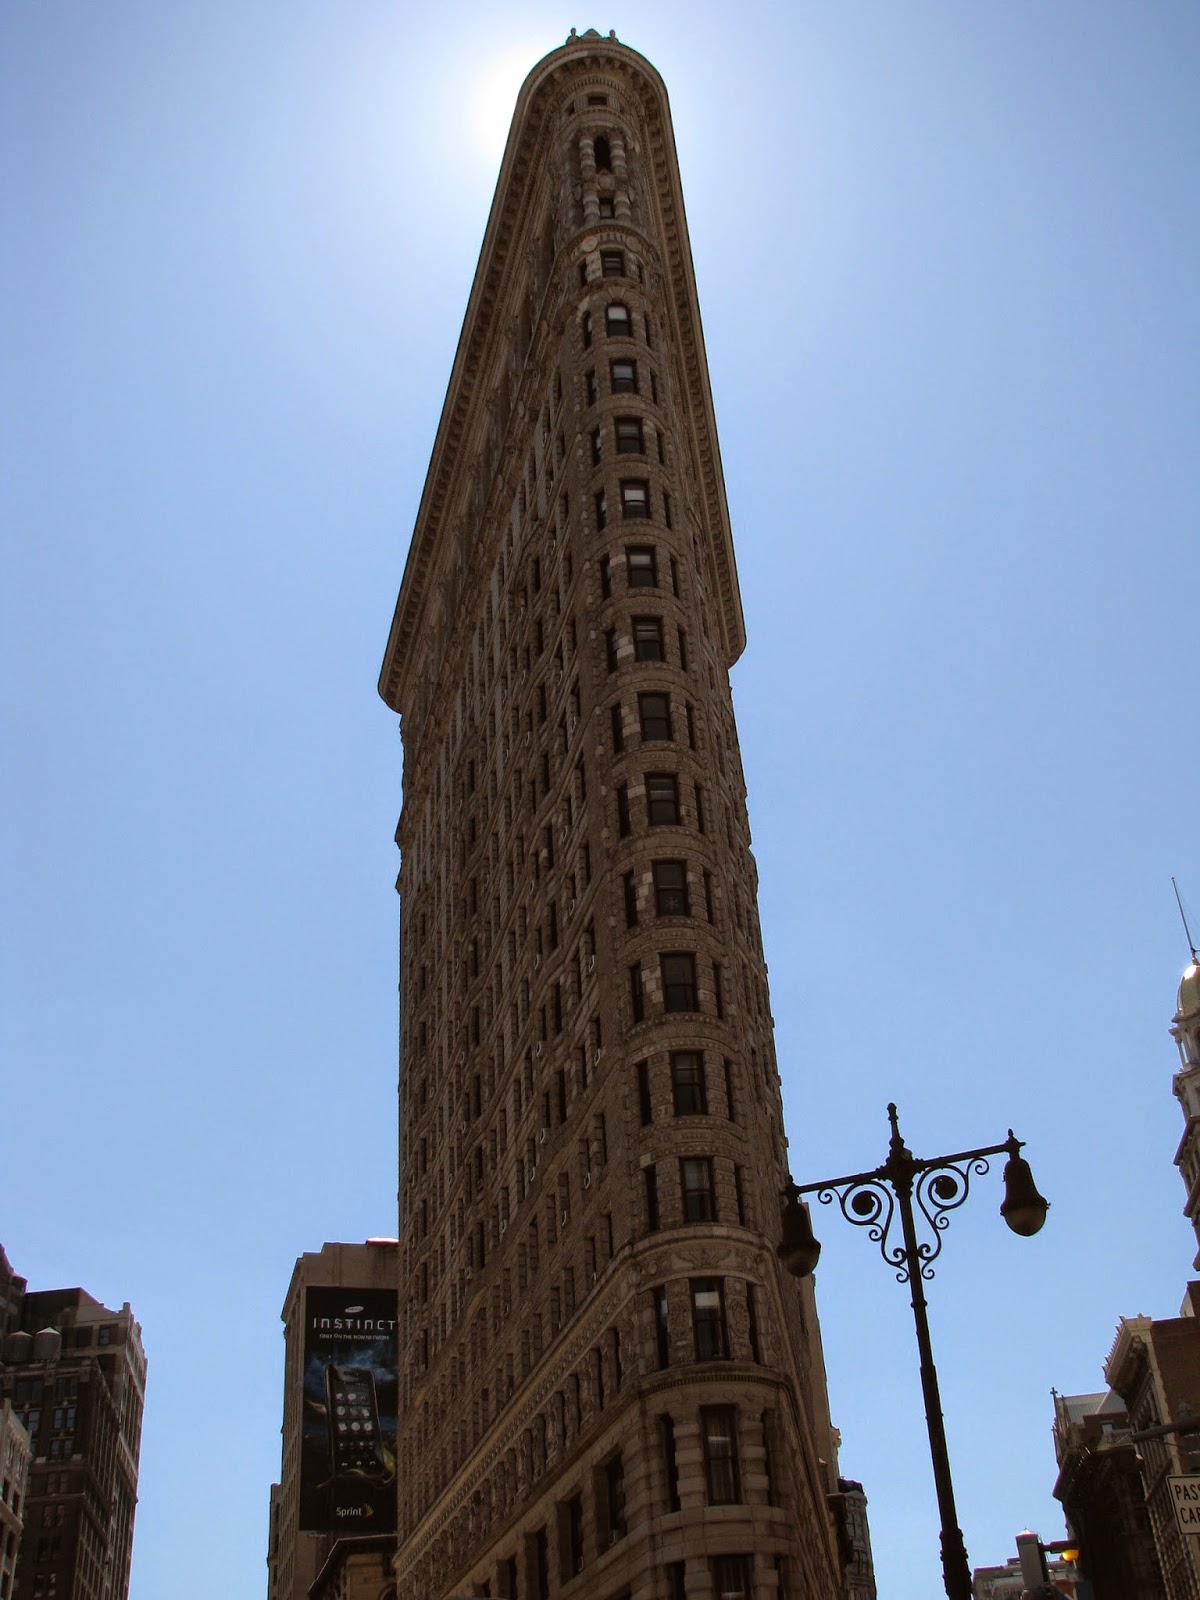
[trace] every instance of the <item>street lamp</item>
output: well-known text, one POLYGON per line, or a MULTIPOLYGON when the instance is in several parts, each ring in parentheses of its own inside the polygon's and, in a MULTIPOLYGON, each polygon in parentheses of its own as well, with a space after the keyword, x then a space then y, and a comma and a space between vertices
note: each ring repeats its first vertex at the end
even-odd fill
POLYGON ((1005 1197, 999 1210, 1011 1230, 1024 1237, 1035 1235, 1044 1223, 1048 1202, 1038 1193, 1028 1163, 1019 1155, 1023 1144, 1010 1131, 1005 1143, 928 1159, 916 1159, 900 1137, 895 1103, 888 1106, 891 1135, 887 1160, 877 1169, 800 1186, 789 1181, 783 1211, 783 1238, 776 1250, 784 1267, 798 1279, 811 1275, 822 1251, 800 1196, 815 1193, 823 1205, 837 1199, 843 1216, 853 1225, 867 1227, 884 1260, 896 1270, 897 1281, 911 1285, 924 1402, 941 1524, 941 1548, 945 1591, 950 1600, 972 1600, 972 1585, 964 1541, 957 1520, 936 1369, 932 1355, 923 1280, 934 1276, 932 1265, 939 1253, 950 1213, 967 1199, 971 1177, 989 1172, 989 1157, 1005 1153, 1005 1197), (913 1200, 931 1231, 931 1241, 918 1242, 913 1200), (903 1243, 889 1242, 889 1234, 898 1209, 903 1243))

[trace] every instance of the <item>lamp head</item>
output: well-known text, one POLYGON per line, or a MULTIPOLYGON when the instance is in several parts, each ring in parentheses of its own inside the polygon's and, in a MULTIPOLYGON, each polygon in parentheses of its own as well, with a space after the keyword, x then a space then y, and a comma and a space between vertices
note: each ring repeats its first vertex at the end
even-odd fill
POLYGON ((1004 1172, 1005 1197, 999 1210, 1010 1230, 1022 1237, 1030 1237, 1039 1232, 1044 1223, 1049 1204, 1037 1190, 1029 1164, 1018 1154, 1012 1154, 1006 1162, 1004 1172))
POLYGON ((789 1184, 782 1212, 782 1241, 777 1247, 777 1254, 786 1271, 800 1279, 812 1275, 820 1256, 821 1246, 814 1236, 807 1206, 803 1203, 795 1186, 789 1184))

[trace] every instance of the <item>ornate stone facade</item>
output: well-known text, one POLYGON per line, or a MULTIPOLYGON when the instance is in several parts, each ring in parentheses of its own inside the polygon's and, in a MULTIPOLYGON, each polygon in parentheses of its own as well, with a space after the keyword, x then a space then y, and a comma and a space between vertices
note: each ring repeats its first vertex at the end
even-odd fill
POLYGON ((399 1600, 475 1595, 823 1600, 843 1592, 828 1501, 838 1482, 812 1291, 780 1271, 774 1253, 787 1160, 743 781, 727 673, 745 644, 734 558, 667 96, 656 70, 631 49, 591 31, 550 54, 530 73, 518 101, 389 638, 379 691, 403 721, 400 1145, 401 1396, 399 1600))

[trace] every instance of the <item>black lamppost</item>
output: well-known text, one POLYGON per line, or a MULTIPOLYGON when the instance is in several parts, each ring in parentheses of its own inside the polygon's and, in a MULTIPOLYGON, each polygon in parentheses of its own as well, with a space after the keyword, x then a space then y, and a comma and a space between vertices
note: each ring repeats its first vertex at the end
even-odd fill
POLYGON ((785 1268, 800 1279, 813 1273, 821 1250, 800 1197, 814 1192, 824 1205, 836 1199, 847 1222, 868 1228, 885 1261, 896 1270, 897 1281, 911 1285, 924 1402, 941 1524, 942 1567, 948 1600, 972 1600, 972 1584, 963 1535, 958 1526, 937 1377, 931 1347, 923 1280, 934 1276, 932 1265, 939 1253, 950 1213, 967 1199, 971 1176, 989 1172, 988 1156, 1007 1154, 1004 1171, 1005 1197, 1000 1210, 1009 1228, 1021 1236, 1033 1236, 1043 1225, 1049 1204, 1037 1191, 1028 1163, 1020 1155, 1022 1144, 1011 1131, 1005 1143, 928 1159, 916 1159, 900 1137, 895 1104, 888 1104, 891 1136, 887 1161, 874 1170, 800 1186, 789 1182, 783 1212, 783 1238, 777 1252, 785 1268), (931 1241, 918 1242, 913 1200, 931 1231, 931 1241), (889 1243, 890 1230, 898 1209, 903 1243, 889 1243))

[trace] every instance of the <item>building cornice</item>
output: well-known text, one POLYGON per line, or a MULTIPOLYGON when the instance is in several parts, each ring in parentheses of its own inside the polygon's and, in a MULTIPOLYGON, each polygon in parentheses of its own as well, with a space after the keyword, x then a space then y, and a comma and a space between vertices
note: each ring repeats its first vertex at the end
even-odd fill
MULTIPOLYGON (((727 664, 731 665, 744 649, 745 633, 697 294, 666 90, 657 70, 641 55, 616 40, 589 33, 548 54, 530 73, 519 95, 438 427, 379 680, 379 694, 394 711, 409 711, 418 667, 428 662, 443 553, 458 547, 453 521, 464 480, 469 480, 478 462, 470 453, 491 399, 487 388, 511 328, 518 287, 527 276, 527 256, 545 176, 556 169, 548 148, 562 131, 557 112, 572 80, 580 89, 609 81, 622 92, 635 96, 647 146, 645 168, 658 227, 657 247, 663 259, 664 297, 671 310, 691 436, 697 457, 698 491, 719 602, 717 623, 727 664)), ((562 253, 575 249, 576 229, 560 247, 549 281, 558 280, 562 253)))

